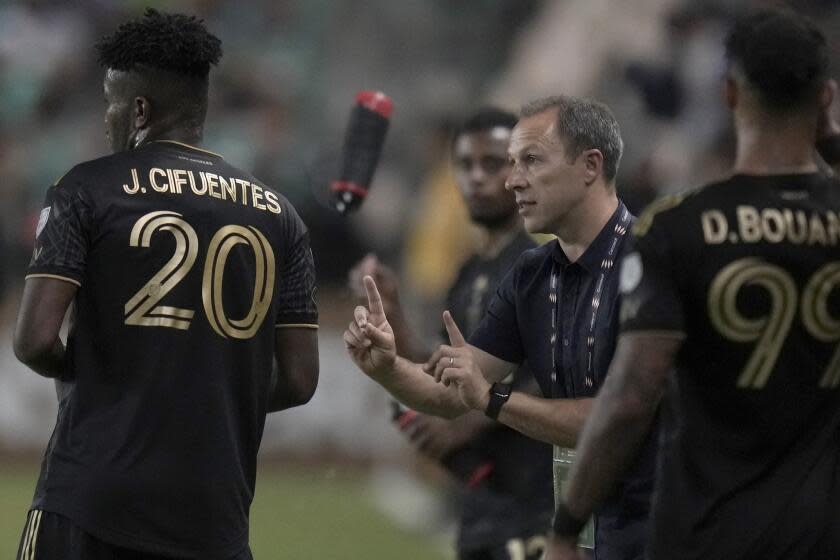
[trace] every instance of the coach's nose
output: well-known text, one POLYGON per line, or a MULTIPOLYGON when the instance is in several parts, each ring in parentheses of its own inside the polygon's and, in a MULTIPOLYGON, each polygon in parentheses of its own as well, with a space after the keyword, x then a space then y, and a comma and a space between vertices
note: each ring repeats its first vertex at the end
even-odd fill
POLYGON ((505 190, 511 191, 517 188, 527 188, 527 181, 524 173, 519 163, 515 163, 511 166, 511 170, 505 182, 505 190))

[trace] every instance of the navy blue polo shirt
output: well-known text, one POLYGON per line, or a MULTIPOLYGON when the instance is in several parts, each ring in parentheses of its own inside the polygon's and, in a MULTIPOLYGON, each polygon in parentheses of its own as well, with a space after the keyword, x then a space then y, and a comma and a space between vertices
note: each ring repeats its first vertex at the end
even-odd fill
MULTIPOLYGON (((570 398, 593 397, 603 381, 614 353, 619 325, 618 318, 619 302, 617 261, 603 280, 594 331, 590 327, 592 304, 601 267, 617 237, 616 230, 625 214, 632 219, 622 202, 578 261, 570 262, 556 240, 523 253, 498 289, 481 323, 468 340, 471 344, 505 361, 516 363, 527 361, 544 395, 549 398, 570 398), (552 343, 552 309, 554 305, 550 298, 550 283, 553 269, 558 273, 556 345, 552 343), (589 366, 590 353, 586 338, 594 334, 591 370, 589 366), (557 365, 557 379, 553 381, 554 361, 557 365)), ((612 251, 616 262, 623 254, 627 235, 617 236, 619 245, 612 251)))
MULTIPOLYGON (((578 261, 570 262, 555 239, 523 254, 498 289, 480 325, 469 338, 470 344, 503 360, 515 363, 527 362, 546 398, 575 398, 594 397, 604 380, 614 353, 619 329, 619 261, 629 247, 627 234, 615 235, 634 219, 620 201, 617 209, 578 261), (552 328, 551 278, 553 271, 557 274, 556 313, 557 329, 552 328), (593 298, 599 294, 594 330, 591 326, 593 298), (609 272, 602 276, 602 263, 609 258, 615 259, 609 272), (594 337, 591 347, 588 340, 594 337)), ((616 490, 596 517, 596 558, 636 558, 638 545, 644 542, 645 521, 649 513, 655 466, 655 430, 653 430, 633 466, 618 484, 616 490)))

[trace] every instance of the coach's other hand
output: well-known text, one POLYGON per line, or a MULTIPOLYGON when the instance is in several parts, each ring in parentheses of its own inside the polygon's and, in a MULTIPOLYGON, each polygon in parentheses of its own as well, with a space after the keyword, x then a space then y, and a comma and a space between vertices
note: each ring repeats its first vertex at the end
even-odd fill
POLYGON ((464 404, 473 409, 484 411, 489 401, 489 393, 490 385, 486 380, 481 370, 474 360, 473 353, 448 310, 443 313, 443 319, 450 341, 450 345, 441 345, 432 355, 423 368, 426 373, 434 376, 437 382, 441 382, 448 386, 454 385, 457 389, 459 396, 464 404))
POLYGON ((387 320, 383 307, 382 300, 372 276, 364 276, 363 281, 368 301, 368 307, 357 306, 354 311, 354 319, 349 325, 343 336, 347 350, 356 365, 369 376, 375 380, 390 373, 396 359, 396 347, 393 331, 387 320))

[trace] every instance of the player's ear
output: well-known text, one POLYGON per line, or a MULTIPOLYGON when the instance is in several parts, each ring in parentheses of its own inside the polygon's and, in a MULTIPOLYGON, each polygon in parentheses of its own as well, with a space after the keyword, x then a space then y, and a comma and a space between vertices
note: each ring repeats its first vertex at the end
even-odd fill
POLYGON ((724 99, 729 110, 734 110, 738 101, 738 86, 736 80, 731 76, 727 76, 724 80, 723 89, 724 99))
POLYGON ((838 85, 836 81, 831 79, 825 81, 821 89, 819 98, 820 106, 823 109, 830 107, 833 102, 838 89, 838 85))
POLYGON ((140 96, 134 99, 134 104, 133 108, 134 112, 134 127, 139 130, 146 128, 149 124, 151 115, 151 105, 148 98, 140 96))
POLYGON ((597 149, 590 149, 584 151, 581 155, 582 161, 584 168, 584 180, 586 185, 590 185, 596 181, 603 171, 603 155, 601 151, 597 149))

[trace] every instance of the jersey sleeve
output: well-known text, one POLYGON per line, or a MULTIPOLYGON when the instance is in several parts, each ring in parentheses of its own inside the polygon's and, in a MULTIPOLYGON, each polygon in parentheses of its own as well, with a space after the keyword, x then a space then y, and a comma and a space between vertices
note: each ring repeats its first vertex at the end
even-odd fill
POLYGON ((59 279, 81 286, 83 282, 88 252, 90 247, 92 220, 92 210, 77 182, 65 177, 58 183, 48 189, 44 206, 40 214, 36 232, 35 247, 25 278, 46 277, 59 279))
POLYGON ((308 230, 296 212, 289 207, 286 217, 289 221, 288 238, 292 240, 277 279, 278 285, 278 302, 275 326, 279 328, 289 328, 293 327, 318 328, 318 314, 315 296, 316 288, 316 279, 314 259, 310 245, 308 230))
POLYGON ((621 332, 655 331, 662 333, 683 334, 685 329, 683 306, 679 295, 675 264, 678 260, 672 252, 671 241, 674 236, 669 234, 661 219, 654 218, 650 225, 642 230, 636 229, 629 241, 631 245, 622 262, 620 275, 621 311, 621 332))
POLYGON ((470 344, 502 360, 513 363, 522 363, 525 353, 520 335, 517 314, 517 288, 520 266, 515 266, 503 279, 492 299, 479 325, 469 338, 470 344))

